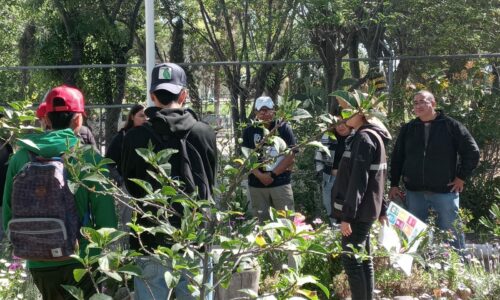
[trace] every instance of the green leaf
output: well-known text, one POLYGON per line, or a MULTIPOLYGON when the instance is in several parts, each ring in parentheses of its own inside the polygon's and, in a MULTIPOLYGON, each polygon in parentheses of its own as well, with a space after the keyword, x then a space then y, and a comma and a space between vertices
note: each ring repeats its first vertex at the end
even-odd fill
POLYGON ((128 264, 122 267, 121 267, 117 270, 118 272, 128 274, 134 276, 141 276, 142 274, 142 269, 137 266, 132 264, 128 264))
POLYGON ((103 175, 95 173, 91 174, 89 174, 83 177, 82 180, 83 181, 90 182, 103 183, 103 184, 107 182, 107 180, 103 175))
POLYGON ((307 297, 307 299, 314 300, 318 300, 317 292, 305 289, 298 289, 297 292, 298 293, 303 295, 307 297))
POLYGON ((325 145, 318 141, 311 141, 306 144, 306 146, 311 146, 316 147, 321 151, 325 153, 329 156, 330 156, 330 150, 325 145))
POLYGON ((79 300, 84 300, 84 294, 82 290, 74 286, 66 285, 61 285, 64 289, 70 293, 73 297, 79 300))
POLYGON ((328 288, 321 283, 320 282, 316 282, 315 285, 321 289, 326 296, 326 299, 330 299, 330 293, 328 288))
POLYGON ((149 194, 153 193, 153 189, 151 184, 149 182, 142 180, 134 178, 128 179, 133 182, 142 188, 145 192, 149 194))
POLYGON ((307 250, 309 251, 313 251, 318 253, 327 254, 328 254, 328 252, 324 247, 319 244, 314 243, 309 246, 307 250))
POLYGON ((339 104, 343 109, 350 108, 357 108, 360 106, 356 103, 358 102, 353 98, 349 92, 342 90, 337 90, 330 94, 330 96, 335 96, 339 104))
POLYGON ((91 296, 89 300, 112 300, 114 299, 110 296, 102 293, 97 293, 99 294, 93 294, 95 295, 91 296))
POLYGON ((341 115, 343 119, 347 119, 349 118, 357 112, 356 110, 352 109, 344 108, 343 110, 342 108, 341 115))
POLYGON ((116 281, 120 282, 122 281, 122 277, 116 271, 108 270, 107 270, 99 269, 109 277, 116 280, 116 281))
MULTIPOLYGON (((237 291, 245 294, 248 295, 251 299, 258 298, 258 292, 257 294, 254 290, 248 289, 241 289, 237 291)), ((267 300, 267 297, 266 298, 267 300)))
POLYGON ((177 284, 179 280, 179 276, 174 276, 171 271, 166 271, 164 274, 164 278, 167 285, 167 287, 171 288, 171 289, 175 287, 177 284))
POLYGON ((273 222, 265 225, 262 230, 265 231, 267 231, 273 229, 283 229, 287 228, 286 226, 281 223, 273 222))
POLYGON ((161 190, 161 193, 164 195, 169 196, 173 196, 177 194, 177 193, 176 189, 171 186, 163 186, 161 190))
POLYGON ((106 256, 102 257, 101 256, 98 260, 99 264, 99 269, 102 271, 109 271, 110 269, 109 264, 109 258, 106 256))
POLYGON ((306 110, 301 108, 298 108, 293 112, 292 117, 291 119, 297 121, 301 121, 299 120, 304 119, 311 118, 312 117, 310 113, 306 110))
POLYGON ((297 279, 297 285, 301 286, 308 283, 316 283, 317 281, 317 280, 314 276, 308 275, 304 276, 303 276, 297 279))
POLYGON ((92 242, 98 244, 100 244, 102 239, 101 235, 94 229, 89 227, 82 227, 81 229, 82 235, 86 237, 92 242))
POLYGON ((87 272, 87 270, 85 269, 74 269, 73 271, 73 275, 76 282, 80 282, 80 281, 84 276, 87 272))
POLYGON ((320 119, 328 124, 332 124, 334 123, 332 119, 332 116, 328 114, 328 115, 323 114, 319 116, 320 119))
POLYGON ((241 149, 242 153, 245 158, 248 158, 252 150, 252 149, 246 147, 242 147, 241 149))

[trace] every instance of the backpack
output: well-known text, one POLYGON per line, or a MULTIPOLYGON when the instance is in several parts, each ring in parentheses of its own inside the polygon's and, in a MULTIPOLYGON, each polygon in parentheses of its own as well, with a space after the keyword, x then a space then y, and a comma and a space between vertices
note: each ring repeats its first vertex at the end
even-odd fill
POLYGON ((202 158, 195 146, 190 143, 187 139, 191 131, 189 131, 181 137, 177 135, 160 135, 154 130, 150 124, 145 124, 142 126, 147 129, 158 142, 161 149, 165 149, 169 148, 178 150, 181 158, 180 169, 180 178, 184 185, 184 191, 187 193, 192 193, 197 190, 199 199, 211 199, 212 196, 210 186, 203 163, 202 158))
POLYGON ((69 259, 70 255, 74 254, 82 223, 78 214, 75 199, 68 186, 64 164, 61 157, 46 158, 38 157, 33 153, 29 152, 31 159, 14 178, 11 201, 12 218, 8 224, 8 237, 13 246, 13 255, 25 259, 41 261, 57 261, 69 259))

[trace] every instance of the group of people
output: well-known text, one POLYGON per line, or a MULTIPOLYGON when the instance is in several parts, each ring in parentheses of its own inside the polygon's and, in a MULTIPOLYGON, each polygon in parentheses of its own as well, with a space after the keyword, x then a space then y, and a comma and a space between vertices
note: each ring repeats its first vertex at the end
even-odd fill
MULTIPOLYGON (((354 249, 370 252, 369 231, 376 220, 386 222, 385 180, 388 170, 386 146, 391 137, 388 131, 374 123, 360 110, 334 127, 335 140, 326 134, 321 141, 331 152, 316 155, 317 170, 322 177, 323 203, 332 223, 339 223, 345 253, 342 259, 348 277, 353 299, 371 299, 374 285, 373 265, 370 259, 359 261, 350 253, 354 249)), ((216 134, 210 126, 200 121, 196 113, 183 106, 188 96, 186 73, 180 66, 172 63, 162 63, 153 68, 150 92, 154 106, 146 109, 139 104, 132 108, 125 126, 113 139, 105 155, 115 162, 113 168, 129 193, 138 198, 145 196, 145 191, 130 179, 140 179, 149 182, 155 190, 160 184, 149 174, 151 169, 137 153, 135 149, 146 148, 151 143, 155 152, 169 147, 179 150, 171 158, 171 176, 181 181, 186 192, 197 192, 198 199, 211 199, 216 179, 217 157, 216 134)), ((463 125, 436 109, 436 100, 429 91, 419 91, 414 98, 414 111, 417 117, 403 126, 396 141, 391 158, 389 198, 405 197, 408 210, 425 222, 431 208, 437 213, 437 224, 441 229, 454 231, 453 245, 459 249, 463 248, 463 237, 453 224, 458 221, 459 195, 479 160, 479 150, 473 138, 463 125), (401 178, 406 188, 405 193, 399 188, 401 178)), ((257 123, 247 126, 243 132, 243 147, 256 150, 262 164, 250 172, 248 179, 250 212, 262 222, 269 220, 269 208, 295 210, 291 181, 291 173, 296 153, 296 139, 289 123, 275 118, 275 103, 269 96, 260 96, 255 102, 257 123)), ((32 158, 31 153, 43 157, 59 156, 79 142, 84 114, 84 97, 78 89, 63 85, 50 90, 38 114, 48 130, 42 133, 33 134, 18 142, 17 150, 9 160, 3 197, 3 227, 7 230, 12 217, 11 204, 12 187, 15 176, 32 158)), ((163 276, 168 267, 146 253, 160 246, 168 246, 173 243, 166 234, 143 233, 140 241, 132 234, 129 247, 143 253, 136 261, 143 274, 134 278, 135 299, 166 299, 169 291, 163 276)), ((28 260, 28 268, 44 299, 69 299, 69 295, 60 285, 73 285, 83 289, 86 298, 95 292, 88 275, 78 282, 73 279, 73 270, 82 267, 75 259, 61 261, 44 261, 28 260)), ((76 191, 75 198, 79 215, 83 218, 89 209, 93 217, 93 228, 116 227, 117 221, 113 197, 97 192, 106 188, 96 182, 91 190, 81 187, 76 191)), ((188 287, 189 277, 182 275, 175 289, 176 299, 194 299, 188 287)), ((88 149, 84 159, 97 163, 101 158, 94 149, 88 149)), ((154 224, 150 218, 137 218, 138 224, 148 227, 154 224)), ((174 227, 180 227, 181 221, 178 216, 171 216, 167 219, 174 227)), ((153 207, 144 205, 143 209, 157 215, 153 207)), ((178 212, 182 212, 182 205, 173 205, 178 212)))
MULTIPOLYGON (((403 125, 396 140, 391 157, 390 166, 390 181, 389 200, 398 199, 403 201, 408 211, 424 222, 429 222, 431 209, 435 214, 437 227, 452 234, 450 242, 455 249, 462 250, 465 245, 463 233, 460 228, 459 205, 459 195, 463 190, 465 181, 472 173, 479 163, 479 149, 474 139, 466 128, 458 121, 448 116, 441 110, 436 109, 437 104, 434 96, 430 91, 418 91, 413 100, 413 107, 416 118, 403 125), (401 180, 404 184, 405 192, 400 188, 401 180)), ((371 124, 369 118, 361 113, 356 113, 346 120, 341 121, 335 129, 336 141, 326 138, 321 141, 330 148, 331 155, 319 152, 316 156, 317 171, 323 172, 323 199, 328 215, 340 224, 343 250, 347 253, 353 252, 353 248, 370 253, 370 230, 375 220, 379 219, 381 223, 387 222, 386 212, 387 204, 384 198, 385 182, 387 172, 386 147, 391 135, 381 127, 371 124)), ((343 254, 342 259, 349 282, 353 299, 372 299, 374 280, 373 265, 370 259, 359 261, 352 255, 343 254)))

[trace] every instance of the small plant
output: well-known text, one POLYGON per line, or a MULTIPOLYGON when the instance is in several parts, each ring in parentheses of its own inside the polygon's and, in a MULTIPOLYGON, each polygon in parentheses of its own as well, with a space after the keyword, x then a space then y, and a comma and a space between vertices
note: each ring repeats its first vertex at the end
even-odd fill
POLYGON ((36 299, 38 295, 38 291, 31 280, 27 270, 25 261, 21 259, 10 255, 10 249, 3 243, 0 244, 2 252, 0 260, 0 299, 36 299))
MULTIPOLYGON (((500 207, 495 202, 491 207, 489 211, 491 215, 491 219, 484 216, 479 219, 481 220, 479 220, 481 224, 488 228, 495 237, 500 238, 500 207)), ((496 198, 500 200, 500 190, 496 189, 496 198)))

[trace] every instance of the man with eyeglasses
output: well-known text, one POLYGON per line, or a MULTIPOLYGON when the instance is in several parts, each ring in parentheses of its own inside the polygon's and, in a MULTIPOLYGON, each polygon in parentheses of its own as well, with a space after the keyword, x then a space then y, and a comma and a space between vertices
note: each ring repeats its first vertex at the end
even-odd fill
POLYGON ((454 237, 451 243, 456 249, 464 249, 464 234, 456 227, 459 220, 459 194, 464 190, 464 182, 472 173, 479 163, 479 149, 474 139, 464 125, 454 119, 447 116, 441 111, 436 109, 436 101, 434 96, 431 92, 422 90, 415 95, 413 105, 417 118, 402 126, 392 154, 390 175, 391 185, 389 195, 390 199, 406 197, 406 204, 409 211, 424 222, 428 221, 429 209, 433 209, 437 215, 436 224, 440 230, 453 231, 454 237), (402 192, 398 185, 401 178, 406 188, 406 193, 402 192))
POLYGON ((273 207, 278 210, 294 210, 294 202, 291 184, 291 168, 294 162, 294 151, 288 151, 296 145, 296 140, 292 130, 289 124, 275 119, 274 101, 268 96, 261 96, 256 99, 255 105, 257 122, 244 129, 242 147, 249 149, 257 149, 258 158, 261 163, 259 167, 253 170, 249 176, 248 182, 251 210, 254 217, 258 217, 260 222, 262 222, 269 219, 269 208, 273 207))

